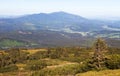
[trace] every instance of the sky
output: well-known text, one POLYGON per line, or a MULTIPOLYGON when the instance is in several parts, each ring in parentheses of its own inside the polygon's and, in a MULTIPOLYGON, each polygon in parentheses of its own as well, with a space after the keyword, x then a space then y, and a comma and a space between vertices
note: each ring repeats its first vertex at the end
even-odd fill
POLYGON ((70 13, 79 15, 85 17, 120 17, 120 0, 0 0, 0 16, 2 15, 6 15, 10 16, 15 15, 23 15, 27 14, 42 13, 48 13, 62 11, 70 13))

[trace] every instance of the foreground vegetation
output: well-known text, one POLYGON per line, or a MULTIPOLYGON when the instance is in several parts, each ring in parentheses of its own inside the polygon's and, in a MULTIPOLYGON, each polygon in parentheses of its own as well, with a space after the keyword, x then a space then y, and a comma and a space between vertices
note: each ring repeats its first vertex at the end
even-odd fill
MULTIPOLYGON (((113 76, 109 74, 107 75, 107 72, 109 72, 115 69, 120 69, 120 48, 113 48, 107 47, 107 46, 104 40, 100 39, 97 39, 95 43, 93 48, 75 47, 71 47, 45 48, 36 48, 32 49, 20 48, 13 48, 1 51, 0 52, 0 76, 43 76, 66 75, 64 76, 69 75, 75 76, 73 75, 84 76, 101 76, 105 74, 106 74, 106 76, 113 76), (84 73, 85 72, 87 73, 84 73)), ((117 76, 119 70, 116 70, 112 72, 116 72, 116 76, 117 76)))
POLYGON ((100 72, 96 71, 91 71, 84 73, 77 74, 76 76, 120 76, 120 69, 118 70, 108 70, 98 71, 100 72))

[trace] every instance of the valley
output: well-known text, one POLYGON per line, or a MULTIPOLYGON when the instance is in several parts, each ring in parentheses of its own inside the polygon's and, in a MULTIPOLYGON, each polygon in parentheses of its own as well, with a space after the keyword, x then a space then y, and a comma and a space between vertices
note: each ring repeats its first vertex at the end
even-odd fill
POLYGON ((95 38, 101 37, 105 39, 107 39, 106 40, 110 46, 117 47, 119 47, 120 41, 120 36, 119 21, 108 21, 92 20, 76 15, 64 12, 55 12, 51 13, 47 13, 49 14, 44 13, 27 15, 14 18, 1 18, 0 21, 0 48, 19 47, 51 47, 70 46, 78 46, 89 47, 91 43, 92 42, 96 39, 95 38), (16 44, 12 46, 8 46, 11 45, 14 44, 16 44), (105 26, 106 25, 108 26, 105 26))

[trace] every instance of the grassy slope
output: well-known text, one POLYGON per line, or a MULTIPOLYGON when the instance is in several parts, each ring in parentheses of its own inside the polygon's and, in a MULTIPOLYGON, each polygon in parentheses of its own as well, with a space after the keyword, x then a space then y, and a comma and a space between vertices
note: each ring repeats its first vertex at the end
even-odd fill
MULTIPOLYGON (((83 73, 80 73, 75 76, 120 76, 120 69, 117 70, 106 70, 97 72, 95 71, 91 71, 83 73)), ((21 74, 19 75, 25 76, 30 76, 31 74, 31 72, 26 72, 28 71, 24 72, 13 72, 8 73, 0 74, 0 76, 16 76, 20 74, 19 73, 21 74)))
POLYGON ((30 54, 35 54, 36 52, 43 51, 47 51, 47 49, 31 49, 27 50, 23 50, 21 51, 28 52, 30 54))
POLYGON ((25 44, 26 43, 14 40, 5 39, 0 41, 0 46, 7 47, 5 46, 9 47, 20 46, 24 46, 25 44))
POLYGON ((75 76, 120 76, 120 69, 116 70, 105 70, 97 72, 98 71, 91 71, 83 73, 78 74, 75 76))

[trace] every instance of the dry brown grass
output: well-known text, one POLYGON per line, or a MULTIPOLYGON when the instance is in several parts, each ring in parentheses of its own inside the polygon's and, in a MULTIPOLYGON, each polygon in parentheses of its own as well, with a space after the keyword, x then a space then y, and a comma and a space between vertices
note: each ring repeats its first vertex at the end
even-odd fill
POLYGON ((91 71, 83 73, 80 73, 75 76, 120 76, 120 69, 118 70, 105 70, 97 72, 98 71, 91 71))
POLYGON ((47 51, 47 49, 29 49, 27 50, 23 50, 21 51, 28 52, 30 54, 34 54, 39 51, 47 51))
POLYGON ((22 72, 18 71, 20 72, 10 72, 4 73, 0 73, 0 76, 31 76, 32 74, 32 72, 28 71, 30 72, 22 72))
POLYGON ((9 54, 4 51, 4 50, 0 50, 0 55, 3 54, 9 54))
POLYGON ((24 70, 24 66, 25 68, 26 64, 16 64, 16 66, 17 66, 19 70, 24 70))
POLYGON ((50 67, 58 67, 63 65, 72 64, 77 64, 75 62, 63 61, 64 60, 54 59, 46 58, 41 60, 47 61, 46 62, 48 66, 47 65, 48 69, 50 67))

